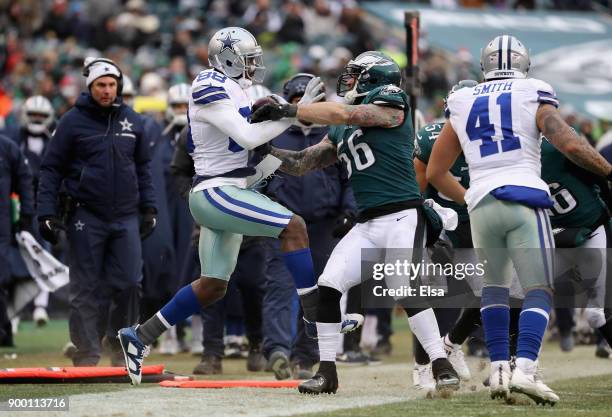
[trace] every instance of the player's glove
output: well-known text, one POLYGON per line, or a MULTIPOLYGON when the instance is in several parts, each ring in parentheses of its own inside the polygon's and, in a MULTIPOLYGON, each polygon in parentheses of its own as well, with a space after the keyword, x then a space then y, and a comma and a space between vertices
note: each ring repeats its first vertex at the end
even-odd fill
POLYGON ((140 235, 142 241, 152 234, 157 224, 157 210, 152 207, 147 207, 142 212, 142 218, 140 228, 140 235))
POLYGON ((319 77, 315 77, 310 80, 305 88, 304 94, 300 100, 299 100, 298 104, 309 104, 319 102, 325 98, 325 86, 319 77))
POLYGON ((268 120, 272 120, 274 121, 279 120, 283 118, 289 118, 296 117, 297 111, 297 105, 293 104, 267 103, 261 107, 256 110, 251 116, 251 123, 257 123, 268 120))
POLYGON ((337 238, 342 238, 354 227, 355 223, 355 216, 350 212, 345 212, 337 218, 336 223, 332 232, 332 237, 337 238))
POLYGON ((48 216, 42 216, 38 218, 39 228, 40 235, 46 240, 55 246, 59 240, 59 236, 61 231, 65 231, 65 227, 63 223, 56 216, 50 215, 48 216))

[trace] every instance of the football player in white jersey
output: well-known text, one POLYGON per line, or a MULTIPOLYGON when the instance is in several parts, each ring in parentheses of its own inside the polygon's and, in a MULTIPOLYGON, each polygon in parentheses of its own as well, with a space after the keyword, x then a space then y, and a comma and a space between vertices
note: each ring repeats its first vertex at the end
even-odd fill
MULTIPOLYGON (((188 116, 189 124, 188 147, 194 162, 196 174, 189 198, 190 211, 201 228, 199 247, 202 277, 178 291, 174 298, 144 324, 123 329, 118 333, 132 384, 140 383, 142 362, 150 344, 167 329, 223 297, 231 274, 234 270, 243 235, 274 237, 280 239, 286 265, 293 277, 301 299, 305 320, 314 328, 317 299, 317 288, 304 220, 286 208, 257 192, 247 188, 247 177, 256 173, 248 164, 248 151, 271 140, 289 128, 295 120, 270 121, 250 125, 251 101, 245 90, 254 83, 262 83, 265 70, 262 59, 262 49, 253 35, 243 28, 229 27, 217 31, 210 41, 208 50, 211 68, 200 72, 191 85, 188 116)), ((309 84, 301 102, 310 103, 322 99, 322 82, 317 78, 309 84)), ((355 327, 353 323, 349 323, 349 330, 355 327)))
POLYGON ((482 50, 481 65, 485 81, 472 88, 465 88, 450 96, 448 103, 449 118, 435 144, 427 168, 427 178, 438 190, 459 203, 466 204, 470 214, 473 243, 487 262, 485 285, 482 292, 481 311, 487 345, 491 359, 490 387, 492 398, 506 397, 510 391, 522 392, 539 404, 554 404, 559 398, 536 374, 538 356, 552 303, 551 277, 552 267, 550 248, 554 247, 550 223, 545 209, 552 206, 547 184, 540 179, 540 132, 574 163, 610 180, 612 168, 593 148, 564 122, 557 109, 558 102, 551 86, 543 81, 527 78, 530 63, 528 49, 514 36, 504 35, 491 40, 482 50), (525 295, 520 319, 516 366, 511 372, 509 361, 508 325, 509 321, 509 290, 511 275, 511 260, 518 273, 525 295), (462 150, 469 166, 470 186, 467 192, 448 171, 462 150))

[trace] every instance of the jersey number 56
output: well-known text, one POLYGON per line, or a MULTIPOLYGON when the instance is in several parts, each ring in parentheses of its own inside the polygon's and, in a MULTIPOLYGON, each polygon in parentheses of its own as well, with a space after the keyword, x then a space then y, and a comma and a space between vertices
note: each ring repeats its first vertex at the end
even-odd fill
MULTIPOLYGON (((375 163, 375 158, 371 149, 367 143, 359 143, 355 144, 354 141, 364 134, 361 129, 356 129, 347 140, 347 146, 351 156, 350 159, 345 152, 339 154, 338 158, 346 164, 349 179, 352 174, 351 158, 354 160, 355 167, 359 172, 371 166, 375 163)), ((344 140, 344 138, 338 143, 337 148, 341 150, 344 140)))

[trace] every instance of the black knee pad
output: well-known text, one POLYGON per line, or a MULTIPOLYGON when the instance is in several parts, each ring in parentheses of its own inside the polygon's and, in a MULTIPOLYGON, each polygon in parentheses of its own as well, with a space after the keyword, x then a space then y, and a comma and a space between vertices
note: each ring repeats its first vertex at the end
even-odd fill
POLYGON ((319 286, 318 295, 319 296, 317 312, 317 322, 328 323, 339 323, 341 320, 340 301, 342 294, 341 292, 333 288, 325 286, 319 286))

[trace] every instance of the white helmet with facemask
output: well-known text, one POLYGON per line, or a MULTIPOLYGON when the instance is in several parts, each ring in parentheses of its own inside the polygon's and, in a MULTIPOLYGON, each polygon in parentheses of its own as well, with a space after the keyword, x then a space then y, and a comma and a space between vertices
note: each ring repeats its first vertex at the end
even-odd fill
POLYGON ((263 65, 263 52, 255 37, 248 31, 239 27, 227 27, 216 32, 212 37, 208 45, 209 61, 210 65, 218 71, 238 82, 241 88, 245 89, 249 87, 254 83, 262 83, 265 75, 265 68, 263 65))
POLYGON ((175 127, 181 129, 188 123, 187 110, 178 112, 176 111, 175 106, 180 104, 187 105, 189 104, 190 92, 190 86, 184 82, 173 86, 168 90, 167 101, 167 106, 165 116, 167 122, 169 123, 164 133, 175 127))
POLYGON ((21 111, 21 123, 31 135, 40 135, 45 134, 49 136, 51 135, 50 129, 54 121, 55 113, 50 101, 44 96, 37 95, 27 99, 22 106, 21 111))

